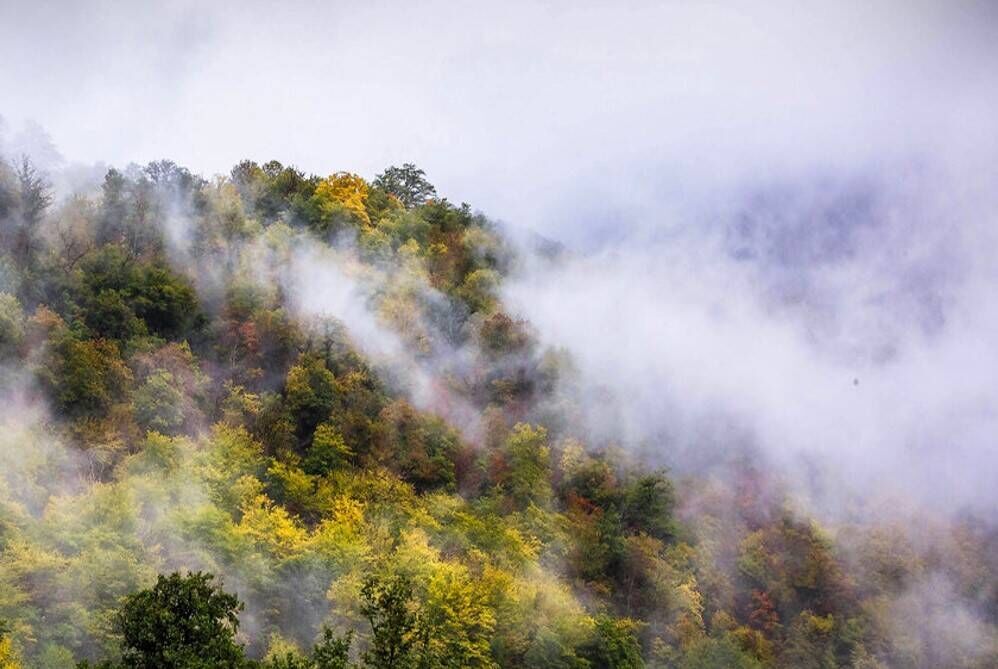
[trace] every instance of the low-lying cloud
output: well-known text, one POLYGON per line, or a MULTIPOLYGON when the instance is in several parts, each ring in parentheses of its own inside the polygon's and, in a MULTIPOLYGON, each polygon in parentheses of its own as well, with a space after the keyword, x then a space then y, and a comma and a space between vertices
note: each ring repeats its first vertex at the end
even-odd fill
POLYGON ((633 443, 652 442, 651 452, 681 470, 704 467, 751 447, 789 475, 796 488, 828 507, 862 492, 864 497, 895 494, 946 509, 992 510, 996 504, 998 401, 992 370, 998 367, 998 322, 995 217, 988 165, 951 172, 937 164, 911 171, 907 166, 854 178, 796 179, 716 192, 711 202, 686 209, 678 219, 638 226, 622 239, 597 251, 530 263, 506 290, 513 307, 535 324, 548 344, 566 346, 577 359, 586 385, 609 390, 613 409, 600 394, 586 412, 597 435, 633 443))

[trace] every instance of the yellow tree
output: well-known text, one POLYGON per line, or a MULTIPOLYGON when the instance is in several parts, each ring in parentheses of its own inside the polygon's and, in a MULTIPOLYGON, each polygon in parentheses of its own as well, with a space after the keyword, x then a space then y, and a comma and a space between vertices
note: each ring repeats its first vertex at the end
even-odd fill
POLYGON ((11 639, 8 635, 6 626, 3 620, 0 620, 0 669, 21 669, 21 664, 16 650, 11 639))
POLYGON ((326 217, 333 218, 346 213, 349 218, 364 225, 370 225, 370 219, 366 207, 370 189, 366 181, 358 175, 346 172, 338 172, 320 181, 316 188, 314 197, 322 214, 326 217))

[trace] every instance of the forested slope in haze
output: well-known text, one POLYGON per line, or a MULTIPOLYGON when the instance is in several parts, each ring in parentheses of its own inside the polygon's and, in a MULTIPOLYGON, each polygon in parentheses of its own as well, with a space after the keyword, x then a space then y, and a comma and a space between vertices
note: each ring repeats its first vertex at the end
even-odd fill
POLYGON ((898 521, 819 524, 787 496, 766 466, 745 459, 723 475, 667 472, 637 456, 631 445, 587 436, 569 355, 542 345, 531 326, 503 307, 501 282, 518 267, 518 253, 496 225, 470 208, 441 199, 416 167, 390 168, 370 182, 349 172, 313 177, 277 162, 241 162, 226 176, 208 180, 168 161, 108 171, 99 189, 58 199, 30 161, 7 156, 0 175, 0 667, 58 667, 81 663, 117 667, 774 667, 993 667, 998 661, 998 534, 975 517, 920 518, 917 533, 898 521))

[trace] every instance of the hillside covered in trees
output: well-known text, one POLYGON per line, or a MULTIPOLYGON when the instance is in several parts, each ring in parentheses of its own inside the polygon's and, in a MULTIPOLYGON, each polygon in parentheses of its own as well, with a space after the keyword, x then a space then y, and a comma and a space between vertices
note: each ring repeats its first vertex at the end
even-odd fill
POLYGON ((415 166, 391 167, 370 181, 345 171, 316 177, 277 162, 241 162, 226 176, 208 180, 168 161, 107 172, 99 189, 57 199, 46 178, 27 160, 8 155, 0 170, 0 667, 266 667, 270 669, 519 667, 628 668, 994 667, 998 661, 998 533, 974 516, 921 519, 917 534, 898 521, 817 523, 760 464, 744 460, 723 476, 661 470, 626 443, 587 435, 571 357, 542 343, 532 328, 504 304, 502 286, 522 259, 498 226, 468 206, 443 200, 415 166))

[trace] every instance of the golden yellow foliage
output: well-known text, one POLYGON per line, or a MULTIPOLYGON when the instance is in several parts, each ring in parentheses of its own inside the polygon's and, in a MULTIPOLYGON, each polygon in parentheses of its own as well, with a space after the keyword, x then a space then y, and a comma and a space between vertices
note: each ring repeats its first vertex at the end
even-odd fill
POLYGON ((701 638, 705 634, 704 627, 703 614, 704 610, 703 597, 698 589, 695 577, 691 574, 675 588, 673 594, 674 600, 671 606, 675 612, 676 620, 674 627, 674 633, 681 647, 685 648, 701 638))
POLYGON ((315 195, 324 213, 331 214, 339 207, 345 209, 358 220, 367 226, 371 222, 365 206, 369 195, 369 187, 366 181, 358 175, 346 172, 338 172, 321 181, 316 188, 315 195))
POLYGON ((0 669, 21 669, 22 665, 14 648, 10 637, 4 637, 0 639, 0 669))
POLYGON ((496 624, 495 616, 486 604, 486 595, 481 583, 471 578, 463 565, 454 563, 443 563, 431 574, 426 590, 425 614, 432 623, 432 632, 429 636, 428 652, 439 657, 459 657, 463 667, 496 667, 491 657, 489 642, 496 624))
POLYGON ((283 507, 275 505, 266 495, 260 494, 243 506, 243 516, 239 524, 235 529, 237 536, 248 538, 258 546, 279 557, 290 557, 301 551, 308 537, 306 531, 283 507))
POLYGON ((311 539, 311 545, 319 555, 345 569, 353 567, 363 568, 369 561, 372 551, 363 534, 365 527, 364 504, 348 496, 338 496, 331 503, 330 517, 322 521, 315 531, 311 539))

